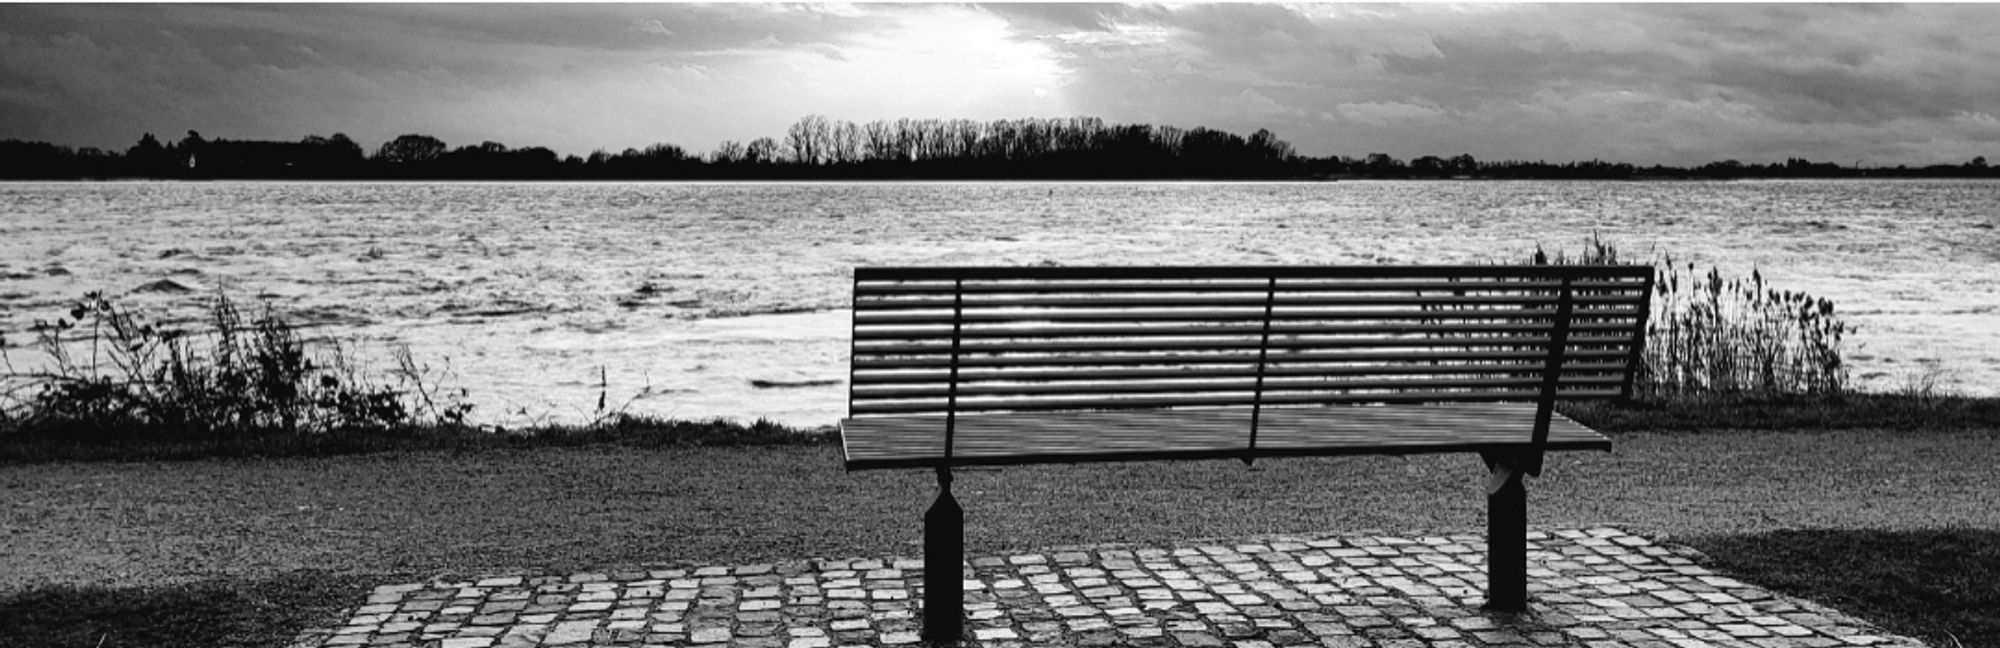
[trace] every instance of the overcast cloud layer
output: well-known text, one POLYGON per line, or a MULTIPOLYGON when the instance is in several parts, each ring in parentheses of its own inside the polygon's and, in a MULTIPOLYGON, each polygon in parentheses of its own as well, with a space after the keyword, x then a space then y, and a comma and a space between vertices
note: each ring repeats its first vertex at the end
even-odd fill
POLYGON ((786 126, 807 113, 845 120, 1097 116, 1110 121, 1213 127, 1243 133, 1267 127, 1308 155, 1473 155, 1481 159, 1614 160, 1692 165, 1726 158, 1763 163, 1793 157, 1873 165, 1954 163, 2000 150, 2000 5, 1022 5, 8 5, 0 6, 0 136, 123 150, 147 131, 175 140, 190 128, 212 138, 292 140, 342 131, 368 147, 403 133, 433 134, 455 146, 489 140, 574 154, 668 142, 705 152, 723 140, 781 137, 786 126))

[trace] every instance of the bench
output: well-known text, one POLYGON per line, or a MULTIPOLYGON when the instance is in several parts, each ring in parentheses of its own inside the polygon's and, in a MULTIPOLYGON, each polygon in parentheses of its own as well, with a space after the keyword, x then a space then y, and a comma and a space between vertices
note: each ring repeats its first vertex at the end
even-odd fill
POLYGON ((1558 399, 1629 399, 1641 355, 1654 272, 1647 266, 1478 266, 1282 267, 883 267, 855 269, 849 411, 840 428, 847 470, 933 468, 939 478, 940 495, 926 516, 924 637, 935 642, 956 642, 962 625, 962 514, 951 492, 952 467, 1056 463, 1385 454, 1478 452, 1488 467, 1488 604, 1491 609, 1517 611, 1526 608, 1524 474, 1539 476, 1545 451, 1611 450, 1610 439, 1552 410, 1558 399))

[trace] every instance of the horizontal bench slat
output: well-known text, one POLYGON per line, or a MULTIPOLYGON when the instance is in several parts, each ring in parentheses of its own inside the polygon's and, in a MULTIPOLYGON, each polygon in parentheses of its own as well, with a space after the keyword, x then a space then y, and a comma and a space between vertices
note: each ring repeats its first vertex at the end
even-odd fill
MULTIPOLYGON (((853 334, 855 340, 949 340, 955 336, 962 339, 1020 339, 1172 337, 1261 336, 1267 331, 1263 323, 1242 322, 1207 325, 1163 325, 1159 324, 1070 326, 935 326, 857 327, 853 334)), ((1271 336, 1302 335, 1383 335, 1504 333, 1546 331, 1551 327, 1546 323, 1484 322, 1452 323, 1306 324, 1273 322, 1267 329, 1271 336)), ((1580 332, 1627 331, 1637 329, 1631 322, 1578 322, 1571 325, 1571 330, 1580 332)))
MULTIPOLYGON (((1392 281, 1280 282, 1274 286, 1265 281, 1213 282, 1181 282, 1159 281, 1115 283, 1103 282, 978 282, 959 285, 949 282, 913 283, 903 282, 857 283, 855 289, 858 296, 925 295, 1044 294, 1055 293, 1077 294, 1176 293, 1250 293, 1254 294, 1347 293, 1352 292, 1383 293, 1429 292, 1439 294, 1490 294, 1549 295, 1562 286, 1561 280, 1527 279, 1504 279, 1487 281, 1392 281)), ((1641 285, 1637 282, 1597 281, 1572 281, 1572 291, 1614 291, 1637 290, 1641 285)))
MULTIPOLYGON (((1081 395, 1116 394, 1177 394, 1196 395, 1214 392, 1240 392, 1248 394, 1260 387, 1255 379, 1197 381, 1181 379, 1172 381, 1130 381, 1083 383, 1067 382, 1011 383, 967 383, 962 380, 954 392, 959 396, 1076 394, 1081 395)), ((1452 378, 1436 377, 1326 380, 1289 377, 1267 378, 1260 383, 1265 396, 1294 391, 1357 391, 1409 389, 1438 390, 1540 387, 1544 380, 1537 372, 1525 372, 1536 374, 1525 377, 1499 378, 1465 376, 1452 378)), ((869 400, 943 398, 954 391, 947 383, 923 386, 891 387, 852 387, 852 396, 856 403, 869 400)), ((1615 387, 1623 382, 1618 378, 1605 378, 1600 375, 1565 376, 1559 380, 1564 387, 1615 387)))
MULTIPOLYGON (((1491 404, 1318 408, 1269 408, 1261 411, 1257 451, 1247 450, 1250 409, 1200 409, 969 415, 957 418, 952 463, 956 465, 998 465, 1151 459, 1184 459, 1469 451, 1523 447, 1528 443, 1524 425, 1535 414, 1532 404, 1491 404)), ((942 456, 944 416, 853 418, 842 423, 844 449, 850 470, 936 466, 942 456)), ((1556 413, 1553 418, 1546 450, 1610 449, 1610 440, 1556 413)))
MULTIPOLYGON (((1255 349, 1268 346, 1273 349, 1520 347, 1546 348, 1550 341, 1547 337, 1511 335, 1507 336, 1434 338, 1430 337, 1393 338, 1371 337, 1324 338, 1273 338, 1267 342, 1252 338, 1236 339, 1212 339, 1144 340, 1122 339, 1014 343, 986 340, 967 340, 954 350, 951 342, 900 343, 854 342, 854 357, 865 355, 975 354, 988 353, 1041 353, 1151 349, 1163 351, 1213 349, 1255 349)), ((1634 336, 1572 336, 1569 341, 1570 346, 1620 344, 1630 343, 1634 336)))
MULTIPOLYGON (((1248 394, 1225 396, 1171 397, 1004 399, 971 398, 957 400, 957 411, 1023 411, 1201 407, 1249 405, 1258 400, 1268 405, 1391 403, 1491 402, 1536 400, 1539 390, 1523 390, 1491 390, 1452 392, 1436 391, 1416 391, 1404 393, 1381 393, 1267 394, 1259 400, 1248 394)), ((942 412, 947 407, 943 399, 928 402, 884 401, 856 401, 849 406, 852 415, 942 412)), ((1556 395, 1560 399, 1616 398, 1618 389, 1563 389, 1556 395)))
MULTIPOLYGON (((1254 414, 1279 421, 1310 417, 1329 424, 1392 426, 1376 430, 1382 435, 1422 434, 1428 431, 1489 425, 1492 418, 1516 421, 1534 414, 1533 405, 1521 403, 1479 403, 1463 404, 1395 405, 1372 407, 1271 407, 1254 414)), ((1086 427, 1098 424, 1111 424, 1105 428, 1105 437, 1146 436, 1148 426, 1183 429, 1220 421, 1244 425, 1233 429, 1239 445, 1248 442, 1248 423, 1254 412, 1248 407, 1192 408, 1169 410, 1129 410, 1109 412, 974 414, 959 418, 960 423, 1009 427, 1018 430, 1047 427, 1086 427)), ((946 418, 941 414, 855 419, 857 425, 891 425, 927 433, 942 432, 946 418)), ((1525 438, 1528 434, 1515 429, 1511 434, 1525 438)))
POLYGON ((1607 277, 1644 278, 1654 276, 1650 266, 1458 265, 1328 266, 1109 266, 919 267, 915 266, 859 267, 854 270, 855 281, 912 280, 1091 280, 1138 279, 1142 280, 1205 279, 1335 279, 1527 276, 1559 278, 1588 278, 1607 277))
MULTIPOLYGON (((1143 365, 1201 365, 1255 363, 1259 358, 1258 353, 1225 350, 1215 353, 1160 352, 1156 353, 1106 353, 1085 355, 995 356, 974 355, 959 357, 955 363, 962 367, 1128 366, 1143 365)), ((1422 362, 1480 360, 1535 359, 1546 358, 1546 351, 1535 350, 1370 351, 1311 351, 1270 355, 1267 362, 1359 362, 1392 361, 1422 362)), ((945 367, 954 363, 948 354, 919 356, 897 355, 870 356, 857 354, 851 360, 857 369, 906 369, 945 367)), ((1569 358, 1623 358, 1630 354, 1624 348, 1571 348, 1565 355, 1569 358)))
MULTIPOLYGON (((960 370, 958 377, 961 383, 989 381, 1062 381, 1135 380, 1181 378, 1227 378, 1259 375, 1253 358, 1248 358, 1240 366, 1220 367, 1209 365, 1194 367, 1144 369, 1091 369, 1033 370, 977 368, 960 370)), ((1398 374, 1443 374, 1514 373, 1543 370, 1543 363, 1536 362, 1418 364, 1383 364, 1315 366, 1273 365, 1265 367, 1262 373, 1268 376, 1344 376, 1398 374)), ((950 379, 950 370, 931 370, 887 372, 871 370, 854 372, 853 386, 942 382, 950 379)), ((1562 366, 1566 372, 1618 372, 1623 364, 1606 362, 1568 361, 1562 366)))
MULTIPOLYGON (((1210 321, 1214 322, 1263 321, 1267 315, 1261 305, 1245 305, 1221 308, 1149 309, 1097 309, 1081 310, 1047 309, 967 310, 955 315, 950 309, 930 309, 920 312, 856 312, 853 321, 858 326, 885 325, 950 324, 955 321, 971 323, 990 322, 1169 322, 1210 321)), ((1268 317, 1276 321, 1313 320, 1341 321, 1346 320, 1490 319, 1523 319, 1552 317, 1557 311, 1545 307, 1526 310, 1411 310, 1296 308, 1275 308, 1268 317)), ((1578 318, 1636 318, 1640 313, 1635 305, 1609 305, 1597 308, 1577 308, 1572 315, 1578 318)))
MULTIPOLYGON (((1386 295, 1355 296, 1296 294, 1287 293, 1268 300, 1264 295, 1216 295, 1182 296, 1163 295, 1018 297, 983 296, 964 298, 856 299, 853 307, 858 311, 919 309, 986 308, 1059 308, 1104 307, 1136 308, 1261 306, 1269 301, 1281 307, 1300 306, 1394 306, 1545 305, 1552 302, 1546 297, 1533 295, 1450 296, 1386 295)), ((1647 298, 1638 289, 1628 294, 1578 294, 1573 299, 1580 304, 1635 304, 1647 298)))

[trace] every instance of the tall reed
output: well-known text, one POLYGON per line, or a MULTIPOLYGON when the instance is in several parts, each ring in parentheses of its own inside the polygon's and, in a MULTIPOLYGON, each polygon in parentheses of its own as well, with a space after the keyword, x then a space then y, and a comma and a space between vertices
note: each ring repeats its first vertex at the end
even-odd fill
POLYGON ((1837 315, 1833 302, 1801 292, 1775 289, 1754 268, 1749 279, 1726 277, 1713 267, 1703 275, 1692 263, 1681 265, 1667 257, 1656 290, 1656 313, 1649 325, 1648 355, 1651 388, 1666 399, 1710 394, 1768 396, 1840 394, 1847 389, 1848 371, 1841 354, 1841 344, 1850 327, 1837 315))
MULTIPOLYGON (((1847 392, 1849 370, 1842 357, 1841 344, 1852 328, 1837 314, 1834 302, 1799 291, 1780 290, 1768 284, 1759 270, 1753 269, 1748 278, 1727 276, 1713 266, 1704 274, 1692 263, 1682 264, 1666 254, 1654 264, 1656 275, 1645 345, 1644 366, 1635 384, 1635 398, 1656 402, 1721 397, 1763 398, 1836 396, 1847 392)), ((1620 263, 1617 249, 1594 235, 1577 254, 1558 251, 1552 256, 1538 247, 1531 261, 1537 264, 1600 265, 1620 263)))

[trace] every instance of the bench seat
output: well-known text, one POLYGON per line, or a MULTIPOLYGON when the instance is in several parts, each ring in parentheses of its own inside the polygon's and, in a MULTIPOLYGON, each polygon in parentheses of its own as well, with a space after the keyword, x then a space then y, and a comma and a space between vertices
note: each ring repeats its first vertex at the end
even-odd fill
MULTIPOLYGON (((1448 404, 1282 408, 1263 409, 1254 450, 1249 447, 1250 408, 1201 408, 1080 412, 1039 412, 957 415, 952 466, 1343 455, 1523 451, 1532 445, 1524 430, 1532 428, 1537 408, 1534 403, 1452 403, 1448 404)), ((936 467, 944 459, 945 415, 907 415, 846 419, 841 426, 846 468, 856 470, 936 467)), ((1558 413, 1553 415, 1542 451, 1611 450, 1612 440, 1558 413)))

